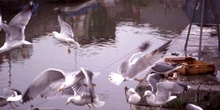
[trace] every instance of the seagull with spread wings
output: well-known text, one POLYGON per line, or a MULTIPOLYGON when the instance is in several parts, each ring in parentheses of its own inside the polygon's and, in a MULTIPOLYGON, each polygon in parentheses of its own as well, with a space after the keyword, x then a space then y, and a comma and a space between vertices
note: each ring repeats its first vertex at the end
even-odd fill
POLYGON ((10 21, 8 25, 2 22, 2 16, 0 13, 0 26, 6 33, 5 43, 3 45, 0 49, 0 53, 6 52, 11 50, 22 46, 23 45, 31 45, 32 43, 28 41, 25 40, 25 30, 26 26, 28 23, 32 15, 33 3, 34 2, 30 2, 29 6, 26 7, 20 12, 10 21))
POLYGON ((66 43, 69 47, 68 46, 68 50, 69 54, 71 52, 70 50, 71 44, 74 44, 78 47, 80 47, 80 44, 74 40, 74 34, 72 30, 72 29, 69 24, 68 25, 65 21, 64 22, 58 14, 58 22, 61 29, 60 33, 56 31, 54 31, 48 35, 50 36, 54 36, 54 38, 63 43, 66 43))
POLYGON ((149 71, 152 65, 153 65, 161 54, 162 53, 166 50, 170 42, 170 40, 160 47, 161 48, 156 49, 149 53, 143 52, 148 48, 150 44, 147 42, 143 44, 139 47, 139 51, 135 53, 127 60, 121 63, 120 67, 119 68, 118 73, 115 73, 113 72, 109 74, 109 81, 116 85, 120 85, 123 82, 129 80, 135 80, 135 79, 139 80, 135 77, 142 73, 147 72, 149 71))
MULTIPOLYGON (((100 102, 97 95, 95 94, 94 89, 94 85, 92 82, 92 77, 96 76, 100 73, 96 72, 92 72, 83 68, 80 68, 80 70, 69 73, 65 73, 61 70, 52 68, 48 68, 38 75, 33 82, 27 89, 22 97, 23 103, 27 102, 36 97, 51 98, 69 97, 68 99, 68 103, 72 103, 76 105, 93 105, 102 106, 98 104, 100 102)), ((100 104, 104 105, 103 102, 100 104)))

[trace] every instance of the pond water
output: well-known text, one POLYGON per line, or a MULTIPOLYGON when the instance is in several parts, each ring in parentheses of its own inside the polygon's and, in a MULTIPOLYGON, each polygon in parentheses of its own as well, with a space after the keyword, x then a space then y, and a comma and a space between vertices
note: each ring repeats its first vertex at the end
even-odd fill
MULTIPOLYGON (((32 17, 25 31, 27 40, 33 43, 33 47, 25 47, 21 49, 26 54, 25 58, 21 53, 21 50, 15 50, 4 54, 0 54, 0 94, 3 95, 3 89, 9 87, 17 89, 24 92, 28 86, 39 73, 48 68, 57 68, 67 72, 78 70, 81 67, 94 71, 98 71, 102 74, 93 79, 96 85, 95 89, 101 100, 105 101, 106 105, 96 110, 122 110, 129 109, 129 104, 125 101, 124 88, 125 86, 134 87, 138 84, 135 82, 126 82, 119 86, 114 85, 108 81, 108 76, 110 72, 116 72, 119 64, 132 54, 133 51, 141 44, 146 41, 151 41, 152 47, 156 47, 164 41, 160 38, 170 39, 175 38, 186 26, 188 22, 183 9, 184 1, 160 0, 161 1, 147 0, 105 0, 96 5, 94 5, 90 8, 84 9, 82 12, 69 14, 67 13, 61 15, 62 19, 68 23, 73 29, 76 41, 78 41, 81 46, 79 49, 71 48, 71 53, 68 54, 66 46, 58 42, 53 38, 46 36, 46 33, 51 32, 55 30, 59 31, 57 19, 58 14, 54 9, 58 7, 64 11, 71 10, 71 7, 76 7, 83 4, 47 3, 39 4, 39 8, 32 17)), ((68 110, 72 109, 83 110, 89 108, 86 106, 65 105, 66 98, 48 100, 39 98, 37 98, 25 104, 16 103, 20 106, 15 109, 18 110, 29 110, 31 105, 41 108, 56 108, 68 110)), ((9 21, 16 14, 14 13, 3 14, 3 20, 9 21)), ((1 30, 0 35, 0 44, 3 45, 5 33, 1 30)), ((2 110, 10 109, 9 104, 7 106, 0 108, 2 110)))

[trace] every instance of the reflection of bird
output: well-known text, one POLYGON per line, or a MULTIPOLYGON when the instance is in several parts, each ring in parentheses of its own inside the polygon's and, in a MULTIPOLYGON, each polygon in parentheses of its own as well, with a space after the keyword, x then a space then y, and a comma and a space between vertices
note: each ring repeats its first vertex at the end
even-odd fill
POLYGON ((30 2, 29 6, 25 8, 19 13, 10 21, 8 25, 2 22, 2 17, 0 14, 0 26, 6 33, 6 37, 4 45, 0 48, 0 53, 1 53, 12 50, 13 49, 20 47, 23 45, 29 45, 33 44, 25 40, 25 30, 26 26, 28 23, 30 19, 32 14, 32 10, 33 6, 32 7, 33 2, 30 2))
MULTIPOLYGON (((171 93, 180 93, 186 91, 187 88, 188 90, 188 86, 187 85, 179 84, 175 82, 165 81, 167 82, 160 82, 156 84, 156 94, 152 93, 152 91, 148 90, 144 92, 144 96, 146 96, 146 100, 149 105, 154 106, 160 106, 160 107, 170 101, 178 97, 174 96, 172 96, 171 93)), ((152 84, 151 86, 153 86, 152 84)))
POLYGON ((19 106, 17 105, 13 102, 20 101, 21 101, 22 97, 22 95, 20 91, 15 89, 10 88, 6 88, 5 87, 4 92, 6 96, 5 97, 1 96, 0 97, 0 107, 4 106, 8 104, 10 104, 11 107, 14 108, 13 103, 15 106, 19 106))
POLYGON ((131 56, 129 59, 121 63, 120 67, 119 68, 119 73, 110 73, 109 77, 109 81, 117 85, 119 85, 123 82, 127 80, 137 79, 135 77, 139 74, 140 74, 149 70, 150 66, 154 63, 160 53, 164 52, 164 50, 166 50, 168 45, 170 42, 170 41, 166 43, 159 48, 147 54, 144 51, 149 47, 149 43, 145 43, 140 46, 141 50, 140 48, 139 51, 131 56), (143 48, 144 47, 146 48, 143 48))
POLYGON ((60 16, 58 16, 58 21, 61 29, 60 33, 59 33, 55 31, 54 31, 50 34, 48 34, 54 36, 57 40, 63 43, 67 43, 69 47, 68 48, 68 52, 70 52, 70 48, 71 44, 74 44, 78 47, 80 47, 79 43, 74 40, 74 34, 71 27, 66 22, 62 20, 60 16))
POLYGON ((90 107, 101 107, 106 103, 104 102, 99 100, 98 95, 95 94, 94 86, 92 82, 92 78, 93 74, 91 71, 83 69, 81 69, 84 74, 86 74, 85 76, 86 82, 79 81, 76 85, 72 87, 76 88, 74 90, 75 95, 74 93, 74 95, 69 97, 67 100, 66 105, 70 103, 72 103, 76 105, 82 106, 84 105, 88 105, 90 109, 90 107), (85 85, 86 83, 86 87, 85 85))

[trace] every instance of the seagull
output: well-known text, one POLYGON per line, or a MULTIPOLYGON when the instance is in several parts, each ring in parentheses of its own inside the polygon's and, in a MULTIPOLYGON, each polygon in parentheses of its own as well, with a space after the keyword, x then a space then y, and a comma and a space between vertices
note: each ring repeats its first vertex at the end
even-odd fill
POLYGON ((5 88, 4 90, 5 96, 0 96, 0 107, 5 106, 8 104, 10 104, 11 107, 14 108, 13 104, 17 107, 19 106, 14 103, 17 101, 21 101, 22 97, 22 93, 18 90, 11 88, 5 88))
POLYGON ((108 78, 110 82, 116 85, 120 85, 122 82, 130 80, 137 80, 139 79, 135 78, 136 76, 149 70, 151 66, 155 61, 156 58, 160 55, 166 50, 168 46, 171 41, 166 42, 164 45, 157 49, 151 52, 146 54, 144 51, 149 48, 149 43, 147 42, 143 43, 139 48, 139 51, 135 53, 127 60, 121 63, 121 64, 118 70, 118 73, 115 73, 113 72, 109 74, 109 78, 108 78))
POLYGON ((126 87, 124 88, 125 90, 126 101, 130 104, 130 108, 131 108, 131 104, 137 105, 140 101, 141 99, 140 95, 136 92, 134 88, 130 88, 126 87))
POLYGON ((74 95, 69 97, 67 100, 66 105, 70 104, 68 103, 72 103, 72 104, 80 106, 87 105, 89 108, 90 110, 90 107, 96 107, 94 108, 101 107, 106 103, 103 101, 99 100, 97 93, 96 95, 95 92, 94 87, 92 81, 93 72, 89 71, 90 70, 81 69, 83 73, 85 73, 88 75, 85 75, 86 82, 83 82, 81 81, 74 86, 73 87, 75 88, 74 91, 75 94, 74 95), (87 86, 83 85, 86 84, 87 86))
POLYGON ((6 52, 11 50, 22 46, 23 45, 32 45, 32 43, 28 41, 25 40, 25 30, 26 26, 28 23, 32 15, 33 3, 34 2, 30 2, 29 6, 25 8, 20 12, 10 21, 8 25, 7 24, 2 22, 2 16, 0 13, 0 26, 6 33, 5 43, 3 45, 0 49, 0 53, 6 52))
POLYGON ((161 74, 165 75, 166 77, 171 73, 172 73, 177 70, 181 68, 182 68, 183 65, 181 64, 172 63, 168 62, 160 61, 158 62, 157 62, 151 67, 151 71, 152 73, 161 74))
MULTIPOLYGON (((85 70, 84 68, 80 68, 80 70, 79 71, 75 71, 70 73, 66 73, 61 70, 53 68, 48 68, 39 74, 29 86, 24 93, 23 97, 22 98, 22 103, 25 103, 31 100, 35 97, 50 98, 58 98, 74 96, 74 95, 79 94, 78 91, 84 92, 84 86, 88 86, 88 82, 87 84, 83 83, 85 82, 84 79, 87 80, 91 77, 91 74, 87 74, 89 70, 85 70)), ((93 78, 101 73, 96 72, 92 72, 93 78)))
POLYGON ((178 97, 175 96, 170 94, 175 93, 181 93, 185 91, 186 87, 181 84, 179 85, 178 83, 169 81, 164 81, 166 82, 160 82, 156 84, 156 91, 155 95, 152 91, 148 90, 147 89, 144 93, 144 97, 146 97, 146 99, 147 103, 151 106, 158 107, 156 106, 160 106, 160 107, 168 102, 169 102, 174 99, 178 97))
POLYGON ((155 95, 156 91, 156 84, 164 79, 166 78, 164 77, 168 77, 169 74, 172 73, 178 69, 182 67, 182 65, 180 64, 172 64, 168 62, 164 62, 160 61, 153 64, 155 65, 152 66, 150 71, 148 75, 147 73, 146 75, 143 79, 139 79, 140 81, 140 82, 145 80, 146 78, 148 83, 149 82, 151 86, 152 91, 155 95))
POLYGON ((68 46, 68 52, 70 53, 71 51, 70 50, 71 44, 74 44, 78 47, 80 47, 80 44, 74 40, 74 34, 71 27, 66 22, 62 20, 60 16, 58 14, 58 21, 61 29, 60 33, 56 31, 51 32, 53 33, 47 34, 50 36, 54 36, 54 38, 63 43, 64 43, 68 44, 69 48, 68 46))

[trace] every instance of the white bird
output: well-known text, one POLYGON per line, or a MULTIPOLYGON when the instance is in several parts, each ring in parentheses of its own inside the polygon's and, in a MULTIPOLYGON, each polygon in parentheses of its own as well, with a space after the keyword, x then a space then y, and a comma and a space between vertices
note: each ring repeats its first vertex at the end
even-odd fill
POLYGON ((99 100, 98 96, 99 95, 95 94, 94 86, 92 82, 92 80, 93 72, 89 71, 90 70, 80 69, 86 74, 88 75, 85 75, 86 82, 81 82, 81 81, 77 84, 75 85, 77 86, 72 86, 75 88, 74 91, 75 94, 67 99, 66 105, 70 103, 72 103, 72 104, 80 106, 87 105, 90 107, 88 108, 92 107, 96 107, 94 108, 101 107, 106 103, 103 101, 99 100), (86 87, 85 85, 86 83, 86 87))
POLYGON ((10 104, 11 107, 14 108, 13 104, 17 107, 19 106, 14 103, 17 101, 21 101, 22 97, 22 95, 20 91, 15 89, 9 88, 5 88, 4 90, 5 96, 0 96, 0 107, 4 106, 8 104, 10 104))
POLYGON ((157 87, 156 91, 157 90, 155 94, 153 93, 151 92, 153 91, 148 90, 144 92, 144 97, 146 97, 146 99, 147 103, 151 106, 156 106, 154 107, 160 106, 160 107, 170 101, 178 97, 171 95, 171 93, 180 93, 186 91, 185 89, 186 89, 185 85, 179 84, 181 85, 177 84, 179 83, 168 81, 165 82, 160 82, 156 84, 156 89, 157 87))
POLYGON ((92 82, 92 77, 93 73, 92 72, 88 70, 82 69, 83 72, 89 75, 87 76, 86 77, 86 82, 79 82, 76 86, 72 86, 77 89, 74 89, 75 94, 67 99, 66 105, 70 103, 74 103, 72 104, 80 106, 87 105, 89 106, 89 108, 92 107, 98 108, 96 107, 101 107, 106 103, 103 101, 99 100, 97 93, 96 95, 94 89, 92 82), (87 86, 83 85, 86 84, 87 86), (76 87, 77 86, 79 87, 76 87))
POLYGON ((32 43, 28 41, 25 40, 25 30, 26 26, 28 23, 32 15, 33 4, 31 1, 29 6, 25 8, 20 12, 10 21, 8 25, 2 22, 2 16, 0 13, 0 26, 6 33, 5 43, 3 45, 0 49, 0 53, 6 52, 11 50, 22 46, 23 45, 31 45, 32 43))
POLYGON ((96 72, 92 72, 83 68, 80 68, 80 71, 76 71, 69 73, 64 73, 63 71, 56 69, 50 68, 45 70, 35 78, 32 84, 28 87, 23 96, 23 103, 27 102, 36 97, 52 98, 69 97, 68 99, 69 103, 74 103, 75 105, 88 104, 94 105, 101 106, 100 104, 97 104, 99 102, 98 97, 94 92, 94 90, 92 82, 92 77, 94 77, 98 75, 100 73, 96 72), (80 102, 74 101, 74 97, 76 100, 80 97, 80 102))
POLYGON ((58 21, 61 29, 60 33, 56 31, 54 31, 50 34, 48 35, 51 36, 51 35, 55 37, 54 38, 63 43, 64 43, 68 44, 69 48, 68 46, 68 52, 70 52, 71 43, 72 44, 74 44, 78 47, 80 47, 80 44, 74 40, 74 34, 71 27, 66 22, 62 20, 60 16, 58 16, 58 21))
POLYGON ((151 68, 151 65, 155 62, 155 58, 156 60, 158 56, 159 55, 166 50, 170 41, 169 41, 163 45, 159 48, 151 52, 146 54, 144 51, 149 47, 149 43, 148 42, 143 44, 139 47, 139 51, 135 53, 127 60, 121 63, 120 67, 119 68, 118 73, 113 73, 113 72, 109 74, 109 81, 116 85, 120 85, 123 82, 128 80, 132 80, 137 79, 136 76, 147 71, 151 68))
MULTIPOLYGON (((141 99, 140 95, 136 92, 134 88, 131 88, 125 87, 125 89, 126 101, 130 104, 137 105, 140 101, 141 99)), ((130 106, 131 109, 131 105, 130 106)))
POLYGON ((31 100, 35 97, 39 97, 38 96, 46 98, 49 97, 60 97, 72 95, 74 94, 74 92, 72 88, 72 84, 73 86, 75 76, 81 72, 79 71, 75 71, 71 73, 67 74, 66 74, 61 70, 53 68, 48 68, 39 74, 29 86, 24 93, 23 98, 22 96, 22 101, 23 103, 27 102, 31 100), (62 92, 61 90, 62 88, 62 92))

